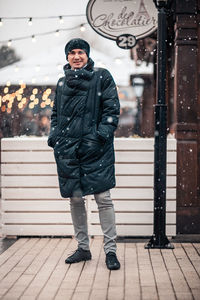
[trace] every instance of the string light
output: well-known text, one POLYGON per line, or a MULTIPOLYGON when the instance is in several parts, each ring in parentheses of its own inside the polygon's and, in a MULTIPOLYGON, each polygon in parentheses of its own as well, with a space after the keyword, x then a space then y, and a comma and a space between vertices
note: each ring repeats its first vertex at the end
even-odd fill
POLYGON ((28 23, 29 26, 33 25, 32 24, 32 18, 29 18, 28 23))
POLYGON ((122 62, 123 61, 119 58, 116 58, 115 61, 116 64, 121 64, 122 62))
POLYGON ((35 35, 32 35, 32 42, 35 43, 36 41, 35 35))
MULTIPOLYGON (((37 36, 45 36, 50 34, 54 34, 59 31, 59 33, 62 31, 69 31, 74 30, 81 27, 80 26, 80 25, 76 25, 76 26, 68 28, 63 28, 59 29, 56 31, 45 32, 43 33, 35 34, 31 36, 30 35, 28 36, 19 37, 11 40, 6 40, 0 41, 0 43, 5 43, 22 40, 26 39, 35 38, 37 36)), ((82 24, 82 25, 86 25, 86 23, 82 24)))
POLYGON ((63 17, 61 16, 59 16, 59 20, 60 24, 63 24, 64 22, 63 17))
POLYGON ((55 36, 59 36, 60 34, 60 32, 61 31, 57 30, 56 29, 55 36))
MULTIPOLYGON (((59 20, 61 17, 61 19, 71 17, 85 17, 85 14, 70 14, 70 15, 54 16, 44 16, 36 17, 32 18, 34 17, 29 17, 29 21, 31 18, 31 20, 36 19, 57 19, 59 16, 59 20)), ((6 17, 0 18, 0 21, 4 20, 2 19, 11 20, 18 20, 27 19, 27 15, 25 18, 25 16, 21 17, 17 16, 18 17, 6 17)))
POLYGON ((9 40, 7 44, 8 47, 10 47, 12 43, 12 40, 9 40))
POLYGON ((81 24, 80 29, 81 32, 84 32, 86 29, 84 25, 85 24, 81 24))

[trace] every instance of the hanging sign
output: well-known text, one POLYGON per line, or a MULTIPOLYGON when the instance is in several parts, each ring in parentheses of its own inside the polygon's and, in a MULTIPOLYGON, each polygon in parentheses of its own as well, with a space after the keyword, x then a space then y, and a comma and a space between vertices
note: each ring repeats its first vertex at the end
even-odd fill
POLYGON ((140 39, 150 35, 157 27, 157 10, 153 1, 147 0, 89 0, 86 11, 88 22, 93 29, 99 34, 103 36, 108 39, 115 40, 117 44, 120 48, 127 49, 134 47, 138 39, 140 39))

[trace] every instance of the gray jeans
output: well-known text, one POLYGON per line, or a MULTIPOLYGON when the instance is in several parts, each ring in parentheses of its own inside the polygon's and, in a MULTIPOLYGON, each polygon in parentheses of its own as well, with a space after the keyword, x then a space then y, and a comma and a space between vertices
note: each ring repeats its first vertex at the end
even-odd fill
MULTIPOLYGON (((109 190, 102 193, 94 194, 95 199, 98 206, 100 223, 104 236, 104 250, 107 254, 109 251, 116 252, 116 233, 115 218, 115 214, 113 205, 112 200, 110 196, 110 190, 109 190)), ((75 237, 78 242, 78 247, 79 247, 85 250, 89 250, 89 239, 88 234, 87 217, 85 205, 85 198, 77 198, 75 197, 70 199, 71 214, 74 227, 75 237)))

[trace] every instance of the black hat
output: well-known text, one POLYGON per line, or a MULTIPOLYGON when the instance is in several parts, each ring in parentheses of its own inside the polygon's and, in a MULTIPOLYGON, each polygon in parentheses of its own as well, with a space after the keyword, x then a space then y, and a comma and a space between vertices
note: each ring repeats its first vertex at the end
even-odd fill
POLYGON ((71 40, 66 44, 65 48, 66 60, 68 57, 69 52, 73 50, 74 49, 81 49, 85 51, 88 57, 89 57, 90 51, 90 46, 85 40, 78 38, 76 38, 71 40))

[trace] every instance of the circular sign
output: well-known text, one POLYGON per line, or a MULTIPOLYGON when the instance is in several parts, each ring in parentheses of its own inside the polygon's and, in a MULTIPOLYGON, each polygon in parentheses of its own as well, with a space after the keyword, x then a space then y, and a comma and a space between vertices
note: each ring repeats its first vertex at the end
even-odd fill
POLYGON ((94 30, 99 34, 109 39, 113 40, 117 40, 118 37, 124 35, 124 36, 129 35, 134 36, 137 40, 148 36, 157 29, 157 10, 153 1, 147 0, 89 0, 86 11, 87 18, 89 23, 94 30))
POLYGON ((125 49, 129 49, 133 48, 136 44, 137 41, 136 40, 135 36, 128 34, 124 34, 119 36, 118 36, 116 40, 116 43, 120 48, 125 49))

